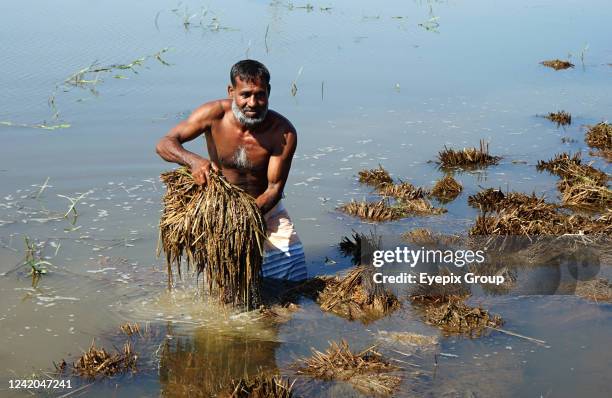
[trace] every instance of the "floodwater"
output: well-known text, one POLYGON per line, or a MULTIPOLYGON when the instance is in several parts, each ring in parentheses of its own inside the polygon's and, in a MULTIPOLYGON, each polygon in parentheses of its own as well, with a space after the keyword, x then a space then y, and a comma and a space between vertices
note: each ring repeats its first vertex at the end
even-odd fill
MULTIPOLYGON (((337 204, 369 196, 370 190, 356 182, 357 170, 382 164, 395 176, 421 186, 431 186, 442 174, 431 161, 444 146, 475 146, 481 138, 489 141, 492 154, 503 156, 501 164, 482 171, 455 175, 465 189, 442 216, 409 218, 376 227, 387 235, 423 226, 440 232, 466 233, 477 213, 467 206, 467 196, 489 186, 542 195, 557 201, 556 177, 535 171, 535 163, 562 151, 580 152, 597 167, 610 172, 609 163, 590 156, 583 140, 585 126, 612 117, 612 51, 609 1, 391 1, 383 3, 356 1, 297 3, 278 1, 93 2, 65 1, 3 1, 0 16, 3 56, 0 60, 0 131, 3 141, 0 159, 0 386, 1 395, 27 395, 27 391, 9 390, 9 379, 43 378, 60 359, 72 360, 93 341, 108 348, 124 344, 118 326, 127 321, 148 325, 148 339, 135 340, 140 373, 93 383, 72 378, 74 388, 90 396, 181 396, 213 393, 227 380, 262 370, 278 370, 282 375, 295 376, 292 364, 315 348, 323 350, 329 341, 345 338, 356 350, 380 342, 380 331, 408 331, 441 337, 435 349, 406 355, 406 348, 381 344, 380 350, 391 358, 412 362, 398 374, 404 379, 398 395, 435 396, 609 396, 611 356, 610 348, 611 306, 567 295, 490 295, 480 291, 470 300, 504 317, 505 329, 545 341, 545 345, 494 331, 480 338, 441 335, 437 329, 424 324, 408 304, 394 314, 366 326, 321 312, 317 305, 307 300, 289 322, 272 328, 248 315, 223 313, 200 302, 195 281, 187 277, 173 293, 167 293, 164 260, 155 256, 162 187, 157 175, 171 167, 154 154, 155 141, 200 103, 225 96, 230 65, 246 56, 263 61, 272 73, 271 107, 288 117, 298 129, 299 143, 284 198, 305 246, 310 275, 335 273, 351 266, 335 246, 350 230, 368 231, 372 226, 334 211, 337 204), (23 263, 26 235, 48 263, 48 271, 34 287, 23 263), (573 125, 560 128, 538 115, 563 109, 572 113, 573 125), (143 57, 132 69, 114 68, 67 81, 74 73, 95 63, 95 68, 130 63, 143 57), (577 67, 560 72, 545 68, 538 62, 567 56, 577 67), (20 126, 60 126, 53 130, 20 126), (75 212, 66 213, 76 199, 75 212)), ((360 396, 350 385, 300 378, 294 389, 303 396, 360 396)), ((194 151, 205 151, 201 138, 188 146, 194 151)), ((38 391, 58 396, 71 391, 38 391)))

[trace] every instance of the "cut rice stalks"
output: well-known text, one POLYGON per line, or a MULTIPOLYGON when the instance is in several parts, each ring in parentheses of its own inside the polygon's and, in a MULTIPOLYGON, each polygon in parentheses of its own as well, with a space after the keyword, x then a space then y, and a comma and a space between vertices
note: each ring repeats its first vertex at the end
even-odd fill
POLYGON ((302 365, 298 370, 298 374, 305 374, 325 380, 339 380, 348 382, 360 391, 369 394, 375 393, 386 395, 392 395, 402 382, 398 376, 387 374, 399 370, 395 366, 390 364, 383 359, 382 355, 375 351, 372 347, 357 353, 352 352, 347 342, 343 340, 339 343, 330 341, 330 346, 324 353, 313 349, 313 356, 302 360, 302 365))
POLYGON ((431 196, 437 198, 440 202, 445 203, 449 202, 455 199, 461 192, 463 188, 461 184, 455 180, 452 176, 446 174, 446 176, 436 182, 436 183, 431 191, 431 196))
POLYGON ((274 374, 258 374, 258 375, 237 380, 232 380, 230 387, 231 393, 220 394, 221 397, 236 398, 290 398, 294 396, 292 390, 293 386, 293 382, 290 383, 289 380, 274 374))
POLYGON ((612 302, 612 287, 607 279, 601 278, 597 278, 592 280, 584 281, 577 281, 575 292, 576 295, 593 301, 600 302, 612 302))
POLYGON ((462 298, 456 297, 450 297, 447 301, 440 303, 426 305, 424 309, 424 319, 426 323, 436 326, 448 333, 456 333, 480 336, 487 327, 497 328, 503 324, 501 317, 497 315, 491 315, 488 311, 478 307, 472 307, 465 304, 462 298))
POLYGON ((325 287, 318 296, 318 302, 322 310, 331 312, 351 320, 359 320, 366 323, 379 319, 400 307, 400 303, 396 296, 382 285, 373 281, 374 268, 370 265, 361 265, 354 268, 343 278, 327 279, 325 287))
POLYGON ((612 162, 612 124, 602 122, 592 127, 586 132, 585 141, 589 147, 597 149, 597 150, 594 154, 605 158, 608 162, 612 162))
POLYGON ((557 124, 557 126, 566 125, 570 125, 572 120, 571 114, 562 110, 563 111, 556 112, 552 112, 545 116, 547 119, 557 124))
POLYGON ((562 193, 562 202, 563 206, 593 210, 606 209, 612 207, 612 191, 608 186, 609 176, 605 173, 595 168, 590 165, 582 164, 580 153, 577 153, 572 156, 566 153, 556 155, 553 159, 546 161, 539 161, 537 167, 539 171, 546 170, 562 178, 557 185, 558 190, 562 193))
POLYGON ((463 240, 459 235, 447 235, 438 233, 434 233, 428 229, 424 228, 417 228, 402 234, 402 239, 408 242, 419 246, 428 247, 442 248, 459 244, 463 240))
POLYGON ((484 167, 497 164, 501 158, 497 156, 493 156, 489 154, 488 143, 481 139, 479 149, 475 148, 465 148, 462 150, 456 150, 450 149, 445 146, 444 150, 440 151, 438 156, 439 162, 441 168, 464 168, 468 169, 484 167))
POLYGON ((351 261, 353 265, 356 265, 369 263, 368 258, 368 254, 374 249, 380 247, 381 243, 381 237, 374 234, 374 232, 370 232, 369 236, 365 234, 353 231, 352 237, 344 236, 338 246, 341 253, 344 257, 351 257, 351 261))
POLYGON ((112 376, 129 371, 136 372, 136 364, 138 356, 134 353, 131 345, 129 341, 124 344, 123 352, 117 352, 110 354, 103 348, 99 348, 95 347, 95 341, 93 341, 88 351, 81 356, 78 361, 73 364, 73 369, 76 374, 87 378, 94 379, 98 376, 112 376))
POLYGON ((556 70, 562 70, 575 67, 573 66, 575 65, 567 61, 556 59, 554 60, 546 60, 541 62, 540 64, 544 65, 544 66, 552 68, 556 70))
POLYGON ((385 197, 391 197, 397 199, 408 200, 412 200, 421 199, 425 198, 428 193, 426 190, 420 187, 416 187, 410 183, 406 182, 401 182, 398 184, 387 184, 377 187, 377 193, 385 197))
POLYGON ((383 199, 377 202, 358 201, 354 201, 341 205, 338 209, 349 215, 358 217, 364 220, 376 222, 384 222, 397 220, 407 216, 402 210, 397 207, 389 205, 388 201, 383 199))
POLYGON ((393 183, 393 180, 388 171, 383 168, 381 164, 377 169, 367 169, 359 171, 359 182, 365 184, 373 186, 378 187, 393 183))
POLYGON ((169 280, 171 283, 173 263, 181 275, 181 259, 185 257, 188 268, 195 265, 198 274, 203 273, 205 278, 205 285, 210 295, 218 298, 221 303, 230 303, 234 305, 245 305, 249 308, 256 308, 260 301, 261 269, 265 238, 265 222, 253 198, 243 190, 227 182, 223 176, 214 171, 209 174, 208 184, 205 188, 197 185, 186 167, 161 174, 161 178, 168 188, 163 199, 164 209, 160 222, 160 241, 167 259, 169 280))

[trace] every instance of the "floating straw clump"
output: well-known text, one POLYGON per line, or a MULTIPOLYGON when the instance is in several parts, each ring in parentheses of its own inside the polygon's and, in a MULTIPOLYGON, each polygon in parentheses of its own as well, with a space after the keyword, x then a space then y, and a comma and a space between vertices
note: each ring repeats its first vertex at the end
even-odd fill
POLYGON ((479 149, 475 148, 465 148, 462 150, 456 150, 445 147, 444 150, 440 151, 438 156, 440 165, 443 168, 475 168, 484 167, 497 164, 501 158, 497 156, 493 156, 489 154, 488 143, 481 140, 479 149))
POLYGON ((136 372, 137 355, 133 351, 131 344, 128 342, 124 343, 123 352, 116 352, 112 354, 108 353, 104 348, 96 348, 93 341, 88 351, 81 356, 78 361, 73 364, 73 369, 75 373, 88 378, 93 379, 99 376, 112 376, 129 371, 136 372))
POLYGON ((474 334, 479 335, 488 327, 496 328, 503 324, 501 317, 497 315, 491 315, 488 311, 478 307, 472 307, 465 304, 461 298, 456 297, 452 297, 445 302, 437 304, 433 304, 425 306, 424 318, 426 323, 436 326, 448 333, 459 333, 472 335, 474 334))
POLYGON ((361 265, 354 268, 343 278, 335 278, 327 280, 325 288, 319 294, 318 301, 322 310, 331 312, 351 320, 360 320, 365 323, 378 319, 399 308, 400 303, 396 296, 382 285, 373 282, 374 268, 370 265, 361 265))
POLYGON ((386 395, 391 395, 399 387, 401 380, 398 376, 387 374, 398 370, 398 368, 386 362, 378 352, 374 351, 373 347, 357 353, 352 352, 347 342, 343 340, 339 343, 331 342, 325 353, 313 349, 313 356, 302 360, 302 366, 298 369, 298 373, 308 375, 325 380, 337 380, 346 381, 362 392, 369 394, 376 393, 386 395))
POLYGON ((589 146, 598 150, 595 154, 600 155, 607 159, 608 161, 612 161, 612 124, 602 122, 592 127, 586 132, 585 141, 589 146))
POLYGON ((573 66, 575 65, 567 61, 557 59, 553 60, 546 60, 541 62, 541 64, 547 67, 549 67, 556 70, 562 70, 575 67, 573 66))
POLYGON ((566 125, 572 124, 571 123, 572 119, 571 114, 562 110, 563 111, 556 112, 552 112, 545 116, 547 119, 557 124, 557 126, 566 125))
POLYGON ((446 174, 446 176, 436 182, 436 183, 431 191, 431 196, 435 197, 439 200, 444 203, 449 202, 455 199, 461 192, 463 188, 461 184, 455 180, 452 176, 446 174))
POLYGON ((425 198, 427 191, 420 187, 416 187, 410 183, 406 182, 401 182, 398 184, 386 184, 378 187, 377 192, 382 196, 405 200, 413 200, 425 198))
POLYGON ((338 209, 350 215, 358 217, 364 220, 378 222, 394 221, 406 216, 401 210, 396 207, 390 206, 388 202, 383 199, 377 202, 358 201, 354 201, 341 205, 338 209))
POLYGON ((261 269, 265 238, 265 223, 261 213, 253 198, 243 190, 229 183, 218 173, 211 171, 206 187, 197 185, 186 167, 161 174, 161 179, 168 186, 163 200, 164 208, 160 223, 160 240, 167 259, 169 279, 172 279, 172 264, 176 266, 180 276, 181 268, 181 259, 185 258, 188 268, 192 266, 196 267, 198 274, 203 273, 205 277, 205 286, 211 296, 218 298, 220 302, 236 305, 245 305, 250 308, 256 307, 260 299, 261 269))
POLYGON ((365 184, 377 187, 383 186, 387 184, 392 184, 393 180, 388 171, 380 165, 375 169, 368 169, 359 171, 359 182, 365 184))

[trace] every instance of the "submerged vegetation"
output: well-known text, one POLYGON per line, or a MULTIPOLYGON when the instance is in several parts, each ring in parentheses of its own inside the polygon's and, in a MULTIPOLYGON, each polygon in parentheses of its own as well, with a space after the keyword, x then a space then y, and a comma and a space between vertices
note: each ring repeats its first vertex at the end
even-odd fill
POLYGON ((163 200, 164 209, 160 222, 160 241, 167 260, 169 278, 172 279, 172 264, 176 266, 180 276, 181 271, 181 259, 185 258, 188 266, 195 266, 199 274, 204 273, 208 293, 217 298, 220 302, 251 307, 257 306, 260 300, 261 270, 264 242, 266 238, 264 220, 253 198, 241 189, 230 184, 219 174, 212 172, 205 188, 196 184, 186 167, 161 174, 161 178, 168 188, 163 200))
POLYGON ((546 60, 539 63, 543 65, 544 66, 549 67, 556 70, 562 70, 570 68, 573 68, 575 65, 568 61, 556 59, 554 60, 546 60))
POLYGON ((440 151, 438 155, 439 163, 441 168, 479 168, 497 164, 501 158, 497 156, 490 155, 488 145, 484 140, 480 140, 480 148, 466 148, 459 150, 450 149, 445 146, 444 150, 440 151))
POLYGON ((330 341, 330 346, 324 353, 313 349, 313 356, 302 360, 297 373, 309 375, 325 380, 339 380, 348 382, 361 391, 367 394, 376 393, 386 395, 391 395, 399 387, 401 380, 398 376, 388 374, 399 369, 385 361, 380 353, 376 352, 372 346, 360 352, 353 352, 346 341, 343 340, 339 343, 330 341))

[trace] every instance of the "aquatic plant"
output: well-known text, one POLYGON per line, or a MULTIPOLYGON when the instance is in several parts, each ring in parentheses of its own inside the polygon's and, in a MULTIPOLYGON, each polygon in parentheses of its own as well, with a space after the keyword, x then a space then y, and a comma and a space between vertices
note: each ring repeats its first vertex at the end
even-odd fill
POLYGON ((379 394, 390 395, 397 389, 401 381, 399 377, 387 374, 399 369, 385 361, 380 353, 376 352, 372 346, 360 352, 352 352, 347 342, 343 340, 339 343, 332 341, 327 350, 323 352, 313 349, 313 357, 302 359, 298 374, 305 374, 325 380, 341 380, 350 383, 359 390, 368 394, 375 392, 379 394))
POLYGON ((573 66, 575 65, 567 61, 557 59, 553 60, 546 60, 539 63, 545 66, 552 68, 556 70, 562 70, 575 67, 573 66))
POLYGON ((481 139, 479 149, 475 148, 465 148, 461 150, 448 149, 445 145, 444 150, 440 151, 438 155, 440 167, 445 168, 472 168, 485 167, 489 165, 497 164, 501 158, 497 156, 493 156, 489 154, 488 143, 481 139))
POLYGON ((551 121, 556 123, 557 125, 558 126, 571 124, 572 119, 571 114, 562 110, 558 112, 552 112, 545 116, 545 117, 551 121))
POLYGON ((274 374, 262 373, 257 375, 236 380, 231 381, 229 390, 232 391, 228 394, 221 394, 220 397, 239 398, 290 398, 294 396, 292 389, 295 381, 291 382, 287 379, 274 374))
POLYGON ((463 188, 461 184, 455 180, 452 176, 446 174, 442 179, 438 180, 434 186, 431 191, 431 196, 435 197, 443 203, 452 201, 460 194, 463 188))
POLYGON ((335 313, 350 320, 356 319, 366 323, 384 316, 398 308, 400 303, 396 296, 382 285, 374 282, 373 277, 374 269, 372 265, 361 265, 354 268, 343 278, 328 279, 324 288, 320 293, 317 300, 322 310, 335 313))
POLYGON ((180 168, 173 171, 162 173, 161 178, 168 188, 163 199, 164 208, 160 223, 160 243, 166 255, 169 279, 172 280, 172 264, 176 266, 180 277, 181 271, 181 259, 185 257, 188 267, 195 266, 199 274, 204 273, 208 293, 218 298, 220 302, 251 307, 257 306, 260 299, 261 269, 265 238, 265 223, 263 217, 252 196, 241 189, 227 182, 223 176, 214 171, 210 173, 206 187, 197 185, 187 168, 180 168))
POLYGON ((379 165, 378 168, 372 169, 366 169, 359 171, 358 175, 359 177, 359 182, 365 184, 370 185, 376 187, 383 187, 388 184, 392 184, 393 180, 387 170, 382 167, 382 165, 379 165))

